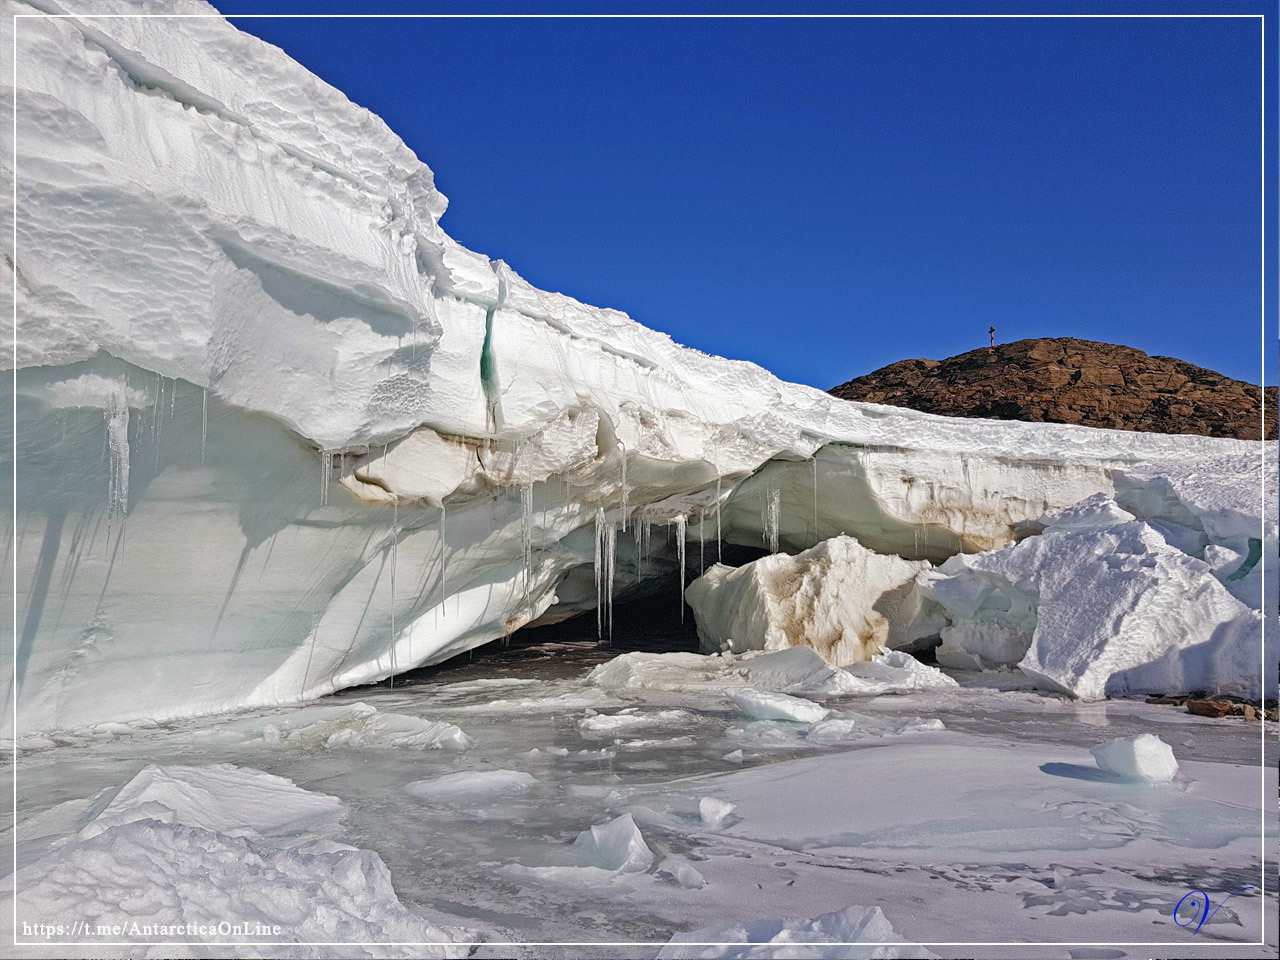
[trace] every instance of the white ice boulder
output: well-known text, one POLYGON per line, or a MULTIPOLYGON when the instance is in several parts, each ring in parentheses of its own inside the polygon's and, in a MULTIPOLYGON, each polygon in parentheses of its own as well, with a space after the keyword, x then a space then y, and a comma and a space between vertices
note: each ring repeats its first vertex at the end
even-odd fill
POLYGON ((1171 747, 1154 734, 1142 734, 1135 736, 1116 739, 1092 747, 1090 751, 1100 769, 1126 779, 1142 780, 1150 782, 1167 782, 1172 780, 1178 771, 1178 764, 1171 747))
POLYGON ((1205 689, 1257 698, 1262 688, 1260 616, 1230 594, 1206 563, 1174 547, 1149 523, 1124 519, 1110 503, 1100 499, 1050 520, 1043 533, 1001 550, 953 557, 929 576, 925 591, 942 606, 951 624, 942 630, 938 661, 950 666, 1015 664, 1042 687, 1088 700, 1136 693, 1174 693, 1205 689), (1121 521, 1112 525, 1094 523, 1101 515, 1121 521))
POLYGON ((747 715, 758 720, 783 720, 810 723, 825 719, 833 712, 809 700, 782 694, 744 688, 726 691, 726 695, 747 715))
POLYGON ((922 948, 910 946, 896 932, 879 907, 855 906, 809 919, 771 919, 715 925, 676 935, 658 952, 656 960, 711 960, 717 958, 740 960, 773 960, 783 956, 795 960, 892 960, 896 958, 932 958, 936 955, 922 948))
POLYGON ((702 874, 688 861, 680 858, 668 857, 661 862, 655 871, 655 875, 660 879, 672 882, 685 889, 700 889, 706 886, 706 881, 702 874))
POLYGON ((724 820, 734 811, 735 805, 727 801, 715 797, 705 796, 700 798, 698 806, 700 818, 703 824, 713 829, 719 827, 724 820))
POLYGON ((574 844, 586 865, 616 872, 644 872, 652 864, 654 855, 646 843, 631 814, 627 813, 607 823, 593 826, 579 834, 574 844))
POLYGON ((687 587, 684 595, 694 613, 703 650, 708 651, 779 650, 794 646, 811 646, 829 663, 840 665, 867 660, 883 646, 901 646, 929 632, 919 633, 920 604, 914 580, 930 564, 869 551, 851 536, 837 536, 794 556, 776 553, 734 569, 718 563, 687 587))

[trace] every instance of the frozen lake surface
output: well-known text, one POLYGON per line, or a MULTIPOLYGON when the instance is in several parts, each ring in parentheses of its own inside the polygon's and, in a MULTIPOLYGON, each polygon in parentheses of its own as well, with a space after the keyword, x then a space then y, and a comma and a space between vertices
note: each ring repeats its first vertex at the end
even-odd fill
MULTIPOLYGON (((230 764, 283 777, 307 791, 339 798, 347 811, 327 839, 376 852, 388 866, 396 895, 408 911, 443 929, 464 928, 483 941, 473 956, 653 956, 672 936, 727 923, 816 917, 855 905, 880 908, 899 936, 944 957, 1262 956, 1276 953, 1275 891, 1238 893, 1200 929, 1175 923, 1175 907, 1189 890, 1204 890, 1215 908, 1232 890, 1259 882, 1264 827, 1270 863, 1275 860, 1275 726, 1195 717, 1170 707, 1127 701, 1081 704, 1033 691, 1017 673, 955 673, 959 686, 881 697, 809 696, 832 712, 818 722, 752 719, 712 680, 680 690, 609 686, 586 680, 591 670, 621 653, 583 640, 490 648, 477 658, 331 696, 311 706, 137 727, 115 725, 30 743, 18 766, 20 879, 67 852, 60 842, 83 821, 84 799, 132 780, 145 766, 230 764), (1150 731, 1173 748, 1180 770, 1172 783, 1123 781, 1097 769, 1090 746, 1150 731), (580 833, 629 813, 649 853, 624 870, 574 842, 580 833), (508 946, 588 942, 599 946, 508 946)), ((25 948, 30 955, 93 954, 92 947, 25 948)), ((341 955, 334 947, 292 948, 290 955, 341 955)), ((19 919, 50 904, 25 902, 19 879, 19 919)), ((189 948, 194 955, 222 955, 213 947, 189 948)))

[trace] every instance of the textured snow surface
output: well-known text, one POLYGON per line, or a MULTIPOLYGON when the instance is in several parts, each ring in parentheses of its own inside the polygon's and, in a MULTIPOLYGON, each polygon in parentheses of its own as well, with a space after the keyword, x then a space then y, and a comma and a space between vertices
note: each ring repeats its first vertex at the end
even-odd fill
POLYGON ((1171 781, 1178 772, 1178 765, 1171 747, 1154 734, 1141 734, 1137 736, 1115 739, 1091 748, 1091 752, 1099 768, 1121 777, 1157 782, 1171 781))
POLYGON ((914 639, 936 633, 942 622, 920 624, 920 600, 914 581, 930 564, 874 553, 851 537, 840 535, 795 556, 776 553, 734 569, 718 563, 687 587, 685 596, 696 617, 703 651, 777 650, 795 646, 810 646, 831 663, 841 665, 870 659, 883 646, 902 646, 914 639))
POLYGON ((1270 646, 1265 674, 1262 665, 1263 615, 1235 597, 1211 565, 1175 545, 1153 524, 1135 518, 1109 499, 1099 494, 1067 510, 1047 514, 1040 522, 1043 532, 1001 550, 953 557, 926 578, 925 593, 943 608, 949 624, 941 630, 940 664, 962 668, 1014 664, 1044 687, 1092 701, 1110 695, 1208 690, 1256 698, 1275 690, 1276 647, 1270 646))
MULTIPOLYGON (((93 799, 85 825, 52 852, 4 880, 3 893, 25 917, 57 917, 124 926, 116 941, 171 944, 126 952, 134 956, 165 957, 192 955, 303 957, 331 956, 331 949, 288 944, 342 943, 344 956, 464 956, 465 950, 432 945, 470 936, 464 929, 440 930, 404 908, 395 894, 387 867, 376 853, 329 840, 347 809, 338 798, 303 790, 282 777, 229 764, 211 766, 147 766, 130 781, 93 799), (242 934, 217 929, 222 922, 249 925, 242 934), (223 943, 214 953, 182 944, 223 943), (280 928, 280 934, 259 932, 259 926, 280 928), (380 948, 380 943, 415 944, 380 948)), ((121 949, 66 946, 61 956, 121 955, 121 949)), ((87 939, 69 932, 62 940, 87 939)))
MULTIPOLYGON (((684 567, 697 538, 703 558, 719 540, 798 552, 844 533, 878 554, 939 563, 956 551, 999 548, 1044 514, 1102 492, 1196 555, 1240 602, 1257 607, 1264 586, 1258 556, 1275 554, 1275 510, 1254 497, 1276 445, 932 416, 903 409, 850 403, 774 378, 758 366, 690 351, 620 313, 533 288, 507 265, 461 247, 438 226, 446 204, 426 166, 381 121, 275 49, 214 16, 16 20, 9 14, 137 12, 123 0, 5 0, 2 46, 18 54, 15 125, 0 123, 0 186, 18 186, 17 237, 0 237, 17 306, 17 693, 19 737, 111 721, 176 717, 296 702, 449 658, 535 622, 548 622, 599 607, 605 632, 612 598, 684 567)), ((216 13, 197 0, 155 0, 147 13, 216 13)), ((373 739, 410 734, 371 720, 373 739)), ((1075 673, 1043 668, 1069 686, 1075 673)), ((868 572, 895 562, 864 557, 868 572)), ((1001 656, 1012 639, 987 638, 1001 656)))
POLYGON ((886 960, 893 958, 924 958, 937 956, 924 948, 895 945, 904 943, 879 907, 855 906, 809 919, 773 919, 711 926, 674 937, 656 956, 661 960, 684 960, 688 958, 756 958, 762 960, 784 957, 800 960, 886 960))

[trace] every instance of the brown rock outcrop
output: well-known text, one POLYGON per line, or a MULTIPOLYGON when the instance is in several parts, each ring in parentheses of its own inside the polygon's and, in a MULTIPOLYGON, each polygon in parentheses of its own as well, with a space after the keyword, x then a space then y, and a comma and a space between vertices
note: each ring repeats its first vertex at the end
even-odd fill
MULTIPOLYGON (((1040 338, 982 348, 940 361, 925 359, 903 360, 833 388, 829 392, 844 399, 901 406, 944 415, 1073 424, 1116 429, 1262 440, 1261 414, 1264 392, 1258 387, 1174 358, 1152 356, 1131 347, 1071 338, 1040 338)), ((1277 439, 1277 387, 1265 389, 1266 439, 1277 439)))

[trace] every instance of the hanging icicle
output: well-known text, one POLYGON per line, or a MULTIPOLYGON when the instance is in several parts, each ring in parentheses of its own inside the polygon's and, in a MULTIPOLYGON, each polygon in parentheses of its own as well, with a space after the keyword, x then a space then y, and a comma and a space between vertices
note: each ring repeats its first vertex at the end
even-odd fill
POLYGON ((597 507, 595 521, 595 542, 594 567, 597 597, 597 617, 598 639, 605 640, 610 644, 612 640, 612 613, 613 583, 616 560, 616 528, 608 519, 603 507, 597 507))
POLYGON ((765 491, 762 507, 762 517, 763 539, 770 553, 777 553, 779 544, 780 504, 780 490, 776 488, 770 488, 765 491))
POLYGON ((528 608, 532 577, 532 527, 533 505, 533 486, 531 481, 522 485, 520 489, 521 507, 521 539, 524 576, 524 590, 523 605, 528 608))
POLYGON ((439 532, 440 553, 439 560, 439 607, 441 619, 448 619, 445 606, 446 592, 445 580, 446 572, 447 513, 445 504, 442 500, 440 509, 439 532))
POLYGON ((679 595, 681 618, 681 622, 684 623, 684 602, 683 598, 685 586, 686 564, 686 544, 685 540, 687 521, 686 515, 680 514, 674 520, 677 553, 679 564, 679 595))
POLYGON ((333 452, 326 450, 320 450, 320 498, 321 506, 327 506, 330 481, 333 467, 333 452))
POLYGON ((698 532, 699 538, 699 575, 705 574, 705 509, 699 512, 698 532))
POLYGON ((202 389, 203 396, 202 403, 202 425, 201 448, 201 464, 205 463, 207 439, 208 433, 208 387, 202 389))
POLYGON ((130 461, 129 430, 129 410, 125 388, 122 384, 111 392, 104 414, 106 425, 106 444, 108 463, 108 516, 112 518, 127 515, 130 461))
POLYGON ((628 500, 629 494, 627 476, 627 457, 625 445, 619 440, 619 446, 622 452, 620 470, 621 494, 621 531, 627 532, 629 508, 628 500))
POLYGON ((819 502, 818 493, 818 465, 816 451, 814 456, 811 460, 812 468, 813 517, 814 541, 814 545, 818 544, 820 536, 819 531, 818 506, 819 502))
POLYGON ((390 645, 391 675, 389 679, 389 687, 394 688, 394 677, 397 671, 396 660, 396 572, 397 568, 399 531, 398 518, 398 501, 393 500, 393 517, 392 534, 390 548, 391 557, 390 580, 391 601, 390 612, 390 645))
POLYGON ((721 477, 717 476, 716 485, 716 531, 717 553, 717 562, 723 562, 722 547, 721 510, 722 510, 721 489, 722 481, 721 477))

